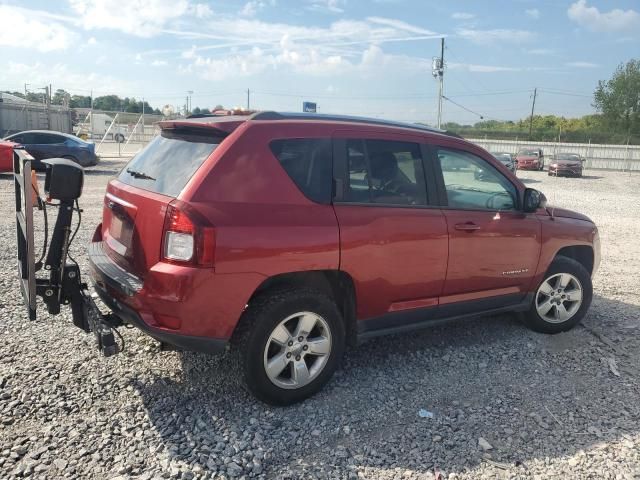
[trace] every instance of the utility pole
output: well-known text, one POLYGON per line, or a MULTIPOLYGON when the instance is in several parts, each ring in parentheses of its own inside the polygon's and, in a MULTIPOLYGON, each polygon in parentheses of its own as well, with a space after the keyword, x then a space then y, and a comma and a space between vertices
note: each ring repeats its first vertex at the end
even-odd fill
POLYGON ((441 129, 442 119, 442 107, 444 92, 444 85, 443 81, 444 71, 444 56, 445 40, 443 37, 441 40, 441 53, 440 57, 434 57, 432 65, 432 75, 438 79, 439 83, 438 106, 437 123, 437 127, 441 129))
POLYGON ((533 140, 532 139, 532 127, 534 112, 536 99, 537 93, 537 88, 534 88, 533 99, 531 113, 529 129, 529 141, 533 140))
POLYGON ((247 110, 250 110, 250 91, 251 90, 247 89, 247 110))
POLYGON ((190 90, 188 91, 187 92, 186 102, 185 111, 185 116, 189 116, 189 115, 191 111, 191 95, 195 92, 191 90, 190 90))

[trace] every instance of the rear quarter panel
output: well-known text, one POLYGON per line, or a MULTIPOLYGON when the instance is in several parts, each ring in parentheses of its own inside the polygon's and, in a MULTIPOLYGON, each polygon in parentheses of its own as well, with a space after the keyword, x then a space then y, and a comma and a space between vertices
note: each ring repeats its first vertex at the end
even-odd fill
POLYGON ((337 221, 332 206, 318 204, 306 198, 289 177, 269 148, 269 142, 279 138, 327 138, 331 136, 329 128, 316 125, 303 125, 275 122, 255 122, 247 121, 223 142, 181 195, 210 220, 216 228, 216 245, 215 268, 216 274, 227 274, 245 272, 259 273, 264 278, 282 273, 312 270, 337 269, 339 265, 339 235, 337 221))

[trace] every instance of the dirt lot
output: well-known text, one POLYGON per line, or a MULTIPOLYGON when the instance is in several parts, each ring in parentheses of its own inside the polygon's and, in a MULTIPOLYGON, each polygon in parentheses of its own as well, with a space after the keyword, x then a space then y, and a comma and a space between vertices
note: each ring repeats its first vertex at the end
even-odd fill
MULTIPOLYGON (((529 186, 542 190, 553 204, 587 213, 600 227, 603 261, 595 280, 595 300, 582 326, 556 337, 532 333, 509 315, 462 322, 411 334, 377 339, 347 353, 342 367, 324 391, 302 404, 287 408, 272 408, 258 402, 240 387, 225 358, 178 352, 160 353, 155 342, 133 330, 125 331, 126 353, 104 361, 93 348, 92 338, 71 326, 69 314, 30 323, 25 316, 15 276, 12 184, 7 176, 0 176, 0 257, 0 478, 206 478, 221 477, 300 478, 439 478, 540 478, 640 479, 640 176, 590 170, 583 179, 549 178, 545 172, 519 172, 529 186), (420 408, 433 413, 433 419, 419 416, 420 408)), ((84 247, 99 220, 104 186, 121 164, 108 160, 88 171, 82 205, 85 210, 82 228, 72 251, 84 263, 84 247)))

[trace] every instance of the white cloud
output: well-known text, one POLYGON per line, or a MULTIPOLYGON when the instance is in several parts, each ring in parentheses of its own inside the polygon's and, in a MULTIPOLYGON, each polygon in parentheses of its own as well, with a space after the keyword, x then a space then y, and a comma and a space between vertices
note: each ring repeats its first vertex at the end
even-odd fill
POLYGON ((256 15, 260 10, 262 10, 268 6, 275 6, 277 0, 251 0, 246 3, 240 11, 239 14, 243 16, 251 17, 256 15))
POLYGON ((310 10, 321 11, 326 11, 332 13, 344 13, 342 6, 345 0, 310 0, 309 3, 310 3, 309 8, 310 10))
POLYGON ((367 20, 372 23, 388 26, 401 31, 422 35, 435 35, 435 32, 419 27, 415 26, 403 21, 399 20, 381 17, 368 17, 367 20))
POLYGON ((210 38, 217 42, 210 45, 195 45, 181 52, 181 57, 189 63, 180 67, 183 72, 197 73, 209 80, 219 80, 232 77, 255 75, 266 70, 282 68, 298 73, 320 76, 357 68, 364 72, 375 64, 382 65, 391 61, 403 63, 403 68, 411 65, 422 65, 425 61, 396 55, 386 55, 380 46, 385 43, 437 37, 434 32, 396 19, 377 17, 370 17, 364 21, 338 20, 325 27, 309 27, 236 18, 217 19, 211 25, 213 33, 187 32, 173 32, 186 38, 210 38))
POLYGON ((482 73, 509 72, 515 72, 524 70, 520 67, 498 66, 477 64, 457 63, 447 63, 447 67, 456 70, 463 70, 471 72, 482 73))
POLYGON ((213 11, 208 4, 203 4, 197 3, 199 4, 194 4, 190 6, 189 11, 191 14, 198 18, 207 18, 213 16, 213 11))
POLYGON ((596 7, 589 7, 586 0, 578 0, 570 6, 567 12, 569 19, 581 26, 595 32, 613 32, 640 29, 640 13, 632 9, 626 10, 618 9, 614 9, 608 12, 602 12, 596 7))
POLYGON ((555 50, 546 48, 535 48, 527 50, 526 49, 526 53, 533 55, 553 55, 557 52, 555 50))
POLYGON ((47 52, 68 49, 77 39, 77 35, 72 31, 60 23, 54 21, 51 15, 44 12, 6 5, 0 5, 0 16, 2 23, 0 30, 0 45, 9 47, 34 49, 43 52, 47 52))
POLYGON ((134 87, 131 83, 109 75, 87 71, 70 70, 68 65, 60 63, 50 64, 39 62, 31 64, 8 61, 0 71, 0 83, 7 85, 22 85, 25 78, 35 85, 53 84, 54 88, 63 88, 70 91, 88 92, 89 88, 101 94, 108 93, 127 95, 131 95, 134 87))
POLYGON ((164 60, 155 60, 151 62, 151 66, 156 67, 160 67, 167 66, 168 64, 168 62, 164 60))
POLYGON ((537 8, 533 8, 531 9, 526 9, 525 12, 526 15, 534 19, 539 19, 540 17, 540 12, 537 8))
POLYGON ((132 35, 143 37, 150 37, 159 33, 166 24, 192 11, 196 14, 206 15, 208 6, 202 7, 192 10, 188 0, 130 0, 123 8, 119 7, 110 0, 70 0, 71 7, 80 17, 80 23, 87 29, 112 29, 119 30, 132 35))
POLYGON ((95 45, 97 42, 96 38, 92 36, 92 37, 89 38, 87 42, 90 45, 95 45))
POLYGON ((526 30, 504 29, 481 30, 460 28, 455 31, 457 35, 478 44, 489 44, 497 42, 504 42, 509 44, 526 42, 531 40, 536 36, 531 32, 526 30))
POLYGON ((475 18, 475 14, 464 12, 456 12, 451 15, 452 20, 453 19, 458 20, 470 20, 474 18, 475 18))
POLYGON ((572 61, 574 62, 569 62, 565 64, 566 66, 576 68, 597 68, 601 65, 595 63, 583 61, 572 61))

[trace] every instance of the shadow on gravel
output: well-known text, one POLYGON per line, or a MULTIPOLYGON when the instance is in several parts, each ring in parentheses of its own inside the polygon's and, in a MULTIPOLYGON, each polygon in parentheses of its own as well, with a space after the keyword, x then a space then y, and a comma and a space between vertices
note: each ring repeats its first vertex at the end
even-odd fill
POLYGON ((541 183, 541 181, 536 179, 526 178, 519 178, 524 184, 528 184, 541 183))
MULTIPOLYGON (((220 464, 238 458, 251 458, 257 451, 260 466, 269 476, 308 476, 322 468, 330 479, 356 468, 366 468, 369 476, 381 476, 389 469, 411 470, 420 475, 433 474, 434 467, 446 472, 464 472, 483 464, 497 473, 525 474, 529 464, 536 463, 538 469, 553 461, 577 454, 577 462, 589 461, 583 450, 605 448, 603 442, 622 443, 639 433, 640 423, 638 368, 640 356, 640 306, 596 296, 582 327, 552 337, 528 331, 514 316, 504 315, 455 323, 410 334, 375 339, 347 353, 343 366, 321 393, 301 404, 286 408, 272 408, 255 400, 239 385, 237 372, 226 359, 188 353, 180 353, 183 371, 178 381, 157 375, 149 382, 135 382, 154 427, 163 440, 171 456, 222 472, 220 464), (484 453, 477 444, 480 436, 493 447, 484 453), (433 420, 418 416, 420 408, 434 412, 433 420), (259 459, 268 451, 265 462, 259 459)), ((247 474, 252 468, 250 463, 237 466, 247 474)))

